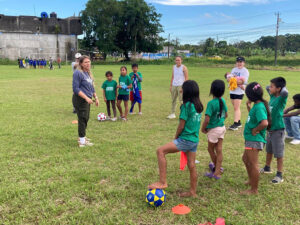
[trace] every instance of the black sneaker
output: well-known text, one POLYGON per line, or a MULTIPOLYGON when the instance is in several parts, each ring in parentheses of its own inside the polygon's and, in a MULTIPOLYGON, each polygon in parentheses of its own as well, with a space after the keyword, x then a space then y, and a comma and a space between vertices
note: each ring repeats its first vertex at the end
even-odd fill
POLYGON ((229 130, 238 130, 238 123, 234 122, 229 128, 229 130))
POLYGON ((241 128, 242 126, 240 119, 237 123, 236 123, 238 128, 241 128))

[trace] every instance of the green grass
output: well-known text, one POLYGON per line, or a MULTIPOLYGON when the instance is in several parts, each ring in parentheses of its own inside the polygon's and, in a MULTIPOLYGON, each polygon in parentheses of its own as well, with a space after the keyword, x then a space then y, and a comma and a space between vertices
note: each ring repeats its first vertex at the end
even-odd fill
MULTIPOLYGON (((217 182, 203 177, 209 161, 206 137, 201 133, 197 156, 201 164, 197 164, 198 180, 198 199, 182 199, 177 196, 178 192, 189 188, 189 171, 179 171, 179 154, 167 155, 168 167, 168 182, 169 186, 166 190, 167 198, 165 205, 157 209, 148 206, 144 200, 148 184, 158 179, 156 152, 157 147, 170 141, 174 137, 178 121, 165 119, 170 110, 170 99, 169 88, 171 72, 171 65, 149 66, 139 66, 143 76, 143 116, 131 115, 127 123, 121 122, 97 122, 96 115, 100 112, 106 112, 102 97, 100 108, 92 107, 87 134, 96 145, 89 148, 77 148, 77 126, 70 122, 77 118, 72 112, 71 98, 72 94, 71 84, 72 80, 71 67, 64 67, 60 70, 20 70, 14 66, 0 66, 0 183, 0 224, 196 224, 213 221, 218 217, 224 217, 227 224, 289 224, 293 225, 300 224, 300 203, 299 146, 286 145, 284 176, 285 182, 276 186, 269 183, 273 175, 261 175, 258 196, 242 196, 238 193, 246 188, 243 184, 247 177, 245 168, 241 159, 243 152, 243 143, 242 130, 226 133, 223 150, 224 158, 223 165, 225 172, 221 180, 217 182), (187 205, 192 209, 190 214, 183 216, 172 215, 171 208, 180 203, 187 205)), ((211 81, 218 78, 223 79, 224 73, 229 69, 217 68, 189 67, 190 79, 196 80, 200 87, 201 100, 205 105, 212 98, 208 95, 211 81)), ((281 75, 285 76, 290 94, 288 105, 292 104, 292 95, 299 91, 299 72, 262 71, 250 70, 250 81, 258 81, 265 86, 271 78, 281 75)), ((98 96, 103 96, 100 87, 105 78, 103 73, 107 70, 112 70, 117 80, 120 66, 97 66, 93 69, 98 96)), ((226 121, 227 127, 232 121, 233 110, 226 90, 225 98, 229 109, 229 117, 226 121)), ((242 107, 242 123, 247 116, 244 99, 242 107)), ((265 152, 260 152, 260 166, 264 165, 265 152)), ((276 162, 271 165, 275 171, 276 162)))

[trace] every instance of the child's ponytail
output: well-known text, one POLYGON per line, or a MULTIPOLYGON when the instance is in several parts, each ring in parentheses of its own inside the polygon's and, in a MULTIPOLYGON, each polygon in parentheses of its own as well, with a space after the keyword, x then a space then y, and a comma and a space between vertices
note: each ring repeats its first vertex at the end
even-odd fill
POLYGON ((223 110, 223 102, 221 97, 217 99, 219 100, 219 105, 220 111, 218 117, 221 118, 222 118, 223 110))

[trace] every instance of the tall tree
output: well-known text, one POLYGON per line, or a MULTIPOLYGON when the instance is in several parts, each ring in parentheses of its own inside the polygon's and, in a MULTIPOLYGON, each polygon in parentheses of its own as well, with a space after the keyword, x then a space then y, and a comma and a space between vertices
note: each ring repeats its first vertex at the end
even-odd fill
POLYGON ((152 5, 148 5, 144 0, 123 0, 119 1, 115 0, 89 0, 86 5, 86 9, 82 13, 82 17, 83 29, 85 33, 85 43, 91 46, 97 46, 99 50, 105 54, 115 52, 123 53, 128 60, 129 58, 129 52, 155 52, 162 48, 162 39, 158 34, 163 31, 160 22, 159 23, 161 15, 157 13, 155 9, 152 5))

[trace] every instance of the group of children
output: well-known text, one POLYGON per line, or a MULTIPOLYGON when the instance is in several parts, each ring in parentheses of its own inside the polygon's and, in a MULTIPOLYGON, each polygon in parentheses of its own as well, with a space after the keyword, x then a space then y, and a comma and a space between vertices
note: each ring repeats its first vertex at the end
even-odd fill
MULTIPOLYGON (((282 77, 278 77, 270 80, 270 85, 266 89, 270 96, 269 104, 263 97, 263 88, 258 82, 252 82, 246 86, 245 92, 248 99, 247 103, 247 107, 249 114, 245 125, 244 132, 245 147, 242 159, 245 165, 248 175, 248 180, 244 183, 251 188, 241 193, 244 194, 258 194, 259 173, 271 173, 271 163, 273 156, 277 159, 277 171, 276 176, 272 179, 272 183, 277 184, 283 182, 283 162, 285 143, 285 126, 283 118, 294 117, 300 114, 300 110, 293 113, 289 113, 291 110, 300 109, 300 95, 295 95, 294 98, 295 105, 284 111, 287 102, 288 94, 286 87, 286 80, 282 77), (258 158, 259 151, 263 150, 266 144, 266 164, 263 169, 259 169, 258 158)), ((167 187, 166 172, 166 154, 179 152, 180 150, 187 158, 187 163, 190 173, 190 190, 179 195, 183 197, 196 196, 197 180, 195 161, 197 147, 199 140, 199 134, 201 118, 203 107, 199 95, 199 87, 195 81, 189 80, 184 82, 182 87, 183 95, 183 103, 180 110, 180 120, 175 137, 174 141, 162 146, 157 149, 157 155, 159 167, 159 181, 148 186, 149 189, 153 189, 158 188, 162 189, 167 187)), ((227 108, 225 100, 222 97, 225 91, 225 83, 221 80, 214 80, 211 85, 210 94, 214 98, 207 105, 205 113, 205 118, 201 130, 205 134, 207 134, 208 144, 208 151, 212 161, 208 166, 210 171, 204 175, 213 179, 219 180, 223 172, 222 163, 223 159, 222 150, 223 141, 226 130, 224 124, 227 114, 227 108)), ((299 133, 300 117, 293 120, 298 122, 297 126, 298 132, 292 133, 291 124, 287 126, 288 135, 300 140, 299 133)), ((287 122, 291 122, 291 119, 286 119, 287 122)))
MULTIPOLYGON (((18 60, 18 64, 19 68, 31 68, 35 69, 37 68, 44 69, 47 65, 47 60, 45 59, 34 59, 26 57, 25 59, 19 58, 18 60)), ((51 57, 50 56, 49 63, 49 68, 52 69, 53 69, 53 61, 51 57)))
POLYGON ((115 121, 117 120, 116 109, 116 99, 117 101, 117 107, 120 113, 120 117, 123 121, 127 121, 128 113, 133 114, 134 105, 138 102, 139 111, 139 115, 142 115, 142 88, 141 90, 142 74, 138 70, 138 64, 132 64, 132 72, 127 76, 127 70, 126 66, 122 66, 120 69, 119 85, 113 78, 113 74, 110 70, 105 73, 107 80, 103 82, 102 86, 103 92, 103 97, 106 104, 108 117, 107 118, 108 120, 115 121), (128 103, 130 99, 131 103, 130 113, 128 103), (121 104, 123 100, 124 104, 124 112, 121 105, 121 104), (113 112, 113 118, 111 112, 111 107, 113 112))

